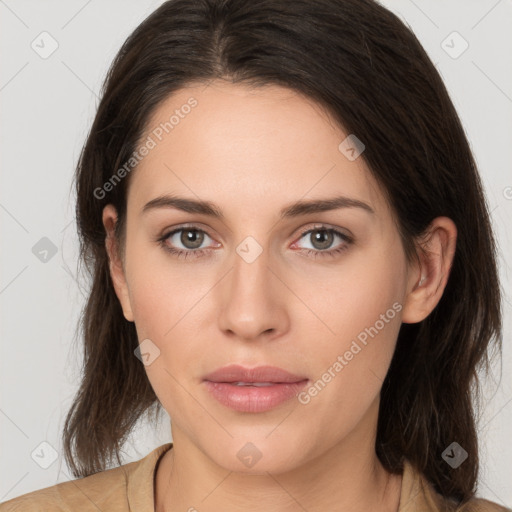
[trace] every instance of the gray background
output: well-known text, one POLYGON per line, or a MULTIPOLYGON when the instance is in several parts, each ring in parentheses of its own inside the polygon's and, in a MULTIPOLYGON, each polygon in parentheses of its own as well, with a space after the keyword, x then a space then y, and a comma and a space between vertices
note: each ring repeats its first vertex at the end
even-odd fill
MULTIPOLYGON (((84 289, 79 289, 76 265, 78 245, 74 220, 74 193, 71 188, 73 170, 96 109, 100 87, 108 66, 126 37, 162 1, 92 0, 52 1, 0 0, 1 69, 0 78, 2 165, 0 196, 0 218, 2 238, 0 288, 1 322, 0 385, 1 393, 0 416, 1 445, 0 502, 71 478, 63 459, 60 437, 64 419, 78 385, 81 351, 73 341, 76 323, 84 300, 84 289), (50 50, 53 39, 59 47, 45 59, 39 54, 50 50)), ((502 368, 498 364, 484 391, 488 401, 480 422, 482 469, 478 495, 508 506, 512 505, 511 457, 512 409, 512 374, 510 277, 511 231, 506 222, 512 216, 512 55, 512 0, 387 0, 382 3, 400 16, 414 31, 440 71, 463 122, 483 179, 500 248, 500 268, 504 297, 504 348, 502 368), (464 42, 470 45, 462 54, 464 42)), ((140 459, 155 447, 169 440, 169 418, 165 413, 165 420, 158 426, 140 424, 126 446, 125 463, 140 459)))

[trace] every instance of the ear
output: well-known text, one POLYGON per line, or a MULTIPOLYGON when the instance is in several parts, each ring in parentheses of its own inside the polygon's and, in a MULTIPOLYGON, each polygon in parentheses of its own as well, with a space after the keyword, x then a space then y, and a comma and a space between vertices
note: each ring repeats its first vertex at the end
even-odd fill
POLYGON ((426 318, 433 310, 441 298, 448 280, 449 275, 452 265, 456 247, 457 229, 453 221, 447 217, 439 217, 434 219, 427 230, 426 239, 422 245, 425 249, 425 255, 422 250, 418 250, 419 264, 414 265, 411 271, 407 286, 407 294, 403 304, 402 323, 417 323, 426 318))
POLYGON ((121 258, 118 243, 115 237, 114 232, 117 221, 117 212, 113 205, 109 204, 104 207, 102 218, 106 233, 106 237, 105 241, 107 253, 109 258, 109 265, 111 278, 114 285, 115 291, 121 305, 126 320, 133 322, 134 320, 123 262, 121 258))

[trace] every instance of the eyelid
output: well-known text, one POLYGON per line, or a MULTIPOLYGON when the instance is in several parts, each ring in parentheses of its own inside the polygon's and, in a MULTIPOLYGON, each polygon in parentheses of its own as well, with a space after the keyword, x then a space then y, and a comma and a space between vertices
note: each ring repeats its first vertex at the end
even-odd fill
POLYGON ((315 223, 314 225, 304 228, 300 228, 302 229, 299 234, 300 237, 312 231, 319 230, 334 231, 338 232, 342 235, 347 237, 348 239, 353 240, 353 237, 347 229, 325 223, 315 223))
POLYGON ((188 223, 180 224, 174 227, 166 228, 161 231, 161 235, 158 237, 167 237, 174 233, 184 230, 188 229, 197 231, 203 233, 207 234, 210 238, 214 239, 214 237, 209 233, 208 228, 202 227, 202 224, 188 223))

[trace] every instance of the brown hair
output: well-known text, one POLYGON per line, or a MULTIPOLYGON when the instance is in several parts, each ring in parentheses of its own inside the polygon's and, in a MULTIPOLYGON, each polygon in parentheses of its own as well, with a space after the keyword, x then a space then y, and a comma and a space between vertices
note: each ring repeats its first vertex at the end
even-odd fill
POLYGON ((97 192, 132 155, 154 110, 172 93, 192 83, 223 79, 259 86, 277 84, 299 92, 321 104, 348 133, 354 133, 367 146, 362 156, 392 206, 408 262, 422 249, 420 242, 433 218, 446 215, 455 222, 459 234, 452 268, 442 299, 423 322, 401 325, 393 360, 382 387, 376 450, 383 465, 392 473, 402 471, 404 457, 423 473, 441 494, 463 502, 474 495, 478 471, 478 447, 474 393, 478 389, 477 370, 489 367, 489 341, 501 350, 501 294, 496 265, 496 248, 481 182, 462 126, 442 79, 416 37, 398 17, 373 0, 171 0, 163 4, 137 27, 121 47, 106 77, 97 113, 76 169, 77 222, 80 239, 80 257, 93 281, 81 321, 84 343, 84 364, 81 384, 65 422, 63 435, 66 460, 76 478, 104 470, 114 455, 120 465, 119 451, 138 419, 155 405, 158 413, 162 408, 147 378, 143 364, 133 355, 138 343, 134 324, 125 320, 111 280, 102 219, 102 208, 110 202, 117 210, 116 238, 122 243, 126 216, 126 198, 130 174, 100 198, 97 192), (470 454, 467 460, 454 471, 440 455, 455 440, 470 454))

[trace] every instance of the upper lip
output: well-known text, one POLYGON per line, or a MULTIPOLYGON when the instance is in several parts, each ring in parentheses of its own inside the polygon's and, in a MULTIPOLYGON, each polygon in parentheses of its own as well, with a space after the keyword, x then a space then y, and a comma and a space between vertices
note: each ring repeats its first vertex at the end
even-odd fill
POLYGON ((247 368, 240 365, 230 365, 218 369, 204 377, 204 380, 215 382, 244 382, 248 383, 259 382, 292 383, 303 381, 307 379, 307 377, 295 375, 283 369, 272 366, 261 366, 253 368, 247 368))

